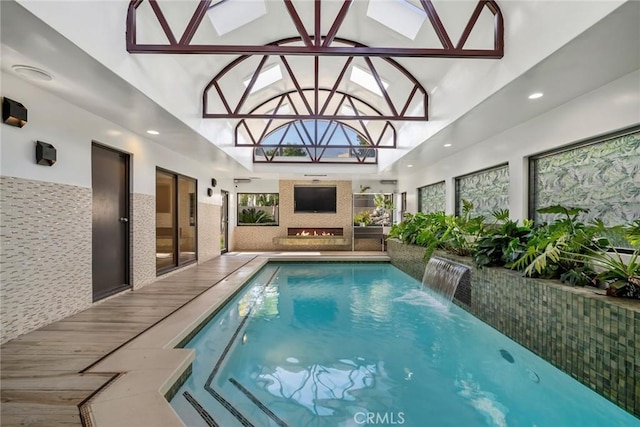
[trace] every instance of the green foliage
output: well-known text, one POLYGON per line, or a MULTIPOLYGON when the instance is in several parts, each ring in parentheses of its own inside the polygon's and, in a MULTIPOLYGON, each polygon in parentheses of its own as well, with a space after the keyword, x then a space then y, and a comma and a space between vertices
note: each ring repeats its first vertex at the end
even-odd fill
POLYGON ((354 225, 358 226, 362 224, 366 226, 370 224, 371 222, 371 215, 370 211, 364 211, 362 212, 354 215, 354 220, 353 218, 354 225))
POLYGON ((266 212, 259 210, 255 208, 251 207, 252 208, 246 208, 241 211, 238 216, 238 224, 260 224, 275 223, 274 218, 266 212))
POLYGON ((632 246, 636 248, 640 247, 640 219, 636 219, 633 223, 625 228, 625 235, 628 241, 632 246))
POLYGON ((374 195, 374 201, 373 199, 374 205, 375 207, 385 209, 394 209, 393 199, 393 195, 387 195, 379 193, 378 193, 374 195))
POLYGON ((476 240, 484 228, 483 217, 471 217, 473 206, 470 202, 463 201, 463 216, 447 215, 443 212, 407 214, 402 222, 393 226, 389 234, 389 238, 397 238, 406 243, 419 245, 426 247, 425 259, 429 258, 436 249, 441 249, 457 255, 470 255, 476 240))
POLYGON ((583 286, 590 283, 595 274, 588 264, 581 259, 570 254, 581 254, 592 249, 597 245, 598 239, 604 239, 603 235, 606 228, 601 222, 588 226, 577 220, 579 214, 588 211, 582 208, 568 207, 554 205, 537 211, 542 214, 558 214, 562 216, 550 224, 544 223, 537 227, 528 239, 524 253, 510 267, 524 272, 527 276, 540 278, 567 280, 570 284, 583 286))
POLYGON ((493 212, 492 216, 496 219, 497 223, 494 227, 487 227, 486 234, 480 237, 477 241, 475 250, 473 256, 476 265, 481 268, 485 266, 504 265, 509 268, 518 258, 524 255, 528 239, 532 236, 531 221, 524 221, 523 225, 519 225, 517 221, 509 220, 509 210, 500 210, 493 212))
POLYGON ((595 220, 588 224, 579 221, 578 217, 585 209, 574 207, 552 206, 540 210, 539 213, 560 215, 553 223, 544 223, 534 227, 532 221, 524 220, 521 224, 510 219, 508 210, 497 210, 492 213, 493 221, 486 224, 482 216, 472 216, 473 204, 463 200, 462 215, 458 216, 447 215, 443 212, 407 214, 401 223, 393 225, 388 238, 397 238, 408 244, 424 246, 426 260, 438 249, 459 255, 472 255, 477 266, 503 266, 521 271, 527 276, 551 279, 558 279, 571 285, 602 284, 609 287, 611 295, 640 298, 640 219, 627 226, 606 227, 602 220, 595 220), (612 244, 622 239, 637 247, 628 260, 620 254, 612 244))
POLYGON ((284 146, 269 149, 265 151, 266 155, 271 157, 275 154, 279 156, 290 157, 303 157, 307 155, 307 151, 303 148, 298 147, 294 146, 290 143, 285 143, 284 146))

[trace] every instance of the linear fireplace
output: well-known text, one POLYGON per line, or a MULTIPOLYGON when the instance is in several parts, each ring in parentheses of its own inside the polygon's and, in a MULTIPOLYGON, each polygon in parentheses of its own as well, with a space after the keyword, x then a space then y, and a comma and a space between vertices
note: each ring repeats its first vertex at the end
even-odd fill
POLYGON ((343 248, 351 244, 350 239, 344 236, 344 228, 315 227, 292 227, 287 229, 287 237, 273 237, 273 243, 277 245, 288 246, 295 246, 302 249, 307 248, 326 247, 343 248))
POLYGON ((287 236, 321 237, 334 236, 343 236, 343 228, 319 228, 306 227, 302 228, 287 228, 287 236))

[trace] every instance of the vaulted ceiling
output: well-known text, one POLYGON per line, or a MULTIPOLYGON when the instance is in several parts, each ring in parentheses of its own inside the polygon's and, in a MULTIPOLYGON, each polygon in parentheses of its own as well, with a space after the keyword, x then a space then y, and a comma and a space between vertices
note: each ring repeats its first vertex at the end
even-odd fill
POLYGON ((27 63, 48 70, 57 78, 41 85, 82 107, 137 132, 156 127, 160 132, 157 142, 230 171, 233 175, 295 176, 310 171, 349 176, 374 174, 396 178, 408 163, 429 164, 451 153, 441 143, 453 140, 458 151, 639 68, 640 56, 637 20, 640 9, 639 2, 466 1, 368 0, 342 1, 229 0, 209 2, 186 1, 2 1, 2 69, 12 73, 11 65, 27 63), (304 123, 304 118, 339 122, 380 148, 377 163, 366 162, 306 165, 254 163, 256 141, 273 132, 304 123), (526 100, 529 92, 543 90, 546 96, 536 104, 526 100), (504 47, 500 39, 499 16, 504 22, 504 47))

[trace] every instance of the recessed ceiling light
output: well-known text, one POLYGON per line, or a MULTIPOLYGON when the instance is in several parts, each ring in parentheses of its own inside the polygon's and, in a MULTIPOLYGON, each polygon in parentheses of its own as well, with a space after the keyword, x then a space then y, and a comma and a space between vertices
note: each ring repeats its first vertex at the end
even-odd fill
POLYGON ((410 168, 414 166, 412 164, 408 164, 410 165, 408 165, 406 166, 410 168))
POLYGON ((155 135, 159 135, 160 133, 158 131, 154 130, 148 130, 146 131, 148 134, 155 135))
POLYGON ((450 147, 453 145, 449 143, 442 145, 445 147, 450 147))
POLYGON ((542 97, 543 95, 543 93, 539 92, 535 92, 537 93, 533 93, 527 97, 529 98, 527 99, 537 99, 542 97))
POLYGON ((16 73, 22 76, 31 80, 40 81, 49 81, 53 80, 53 76, 49 73, 43 70, 39 69, 35 67, 24 65, 13 65, 12 68, 16 73))

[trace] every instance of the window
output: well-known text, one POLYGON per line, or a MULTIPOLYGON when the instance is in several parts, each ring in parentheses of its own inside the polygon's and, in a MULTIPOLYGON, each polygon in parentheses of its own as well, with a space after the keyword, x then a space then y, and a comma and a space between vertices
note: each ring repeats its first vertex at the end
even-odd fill
MULTIPOLYGON (((593 139, 576 144, 540 154, 530 158, 529 171, 530 175, 529 186, 529 217, 537 223, 552 222, 556 219, 554 215, 537 213, 538 209, 556 205, 589 209, 579 215, 579 220, 586 223, 599 218, 608 226, 625 225, 631 224, 637 218, 640 211, 640 187, 637 183, 638 164, 640 164, 640 129, 636 127, 618 133, 593 139)), ((613 239, 615 245, 623 247, 629 244, 619 239, 613 239)))
POLYGON ((507 164, 498 166, 474 172, 473 173, 455 178, 455 211, 456 215, 462 215, 463 200, 470 202, 474 205, 472 216, 484 216, 487 218, 491 218, 493 212, 502 209, 509 209, 509 169, 507 164))
POLYGON ((445 187, 445 181, 432 184, 418 188, 418 212, 428 213, 439 212, 444 212, 446 208, 445 187))
POLYGON ((278 225, 278 219, 279 197, 278 193, 238 193, 237 198, 238 202, 237 211, 237 222, 238 226, 253 226, 278 225))
POLYGON ((177 267, 194 262, 197 258, 197 183, 194 179, 157 168, 156 176, 156 273, 162 273, 177 267))

